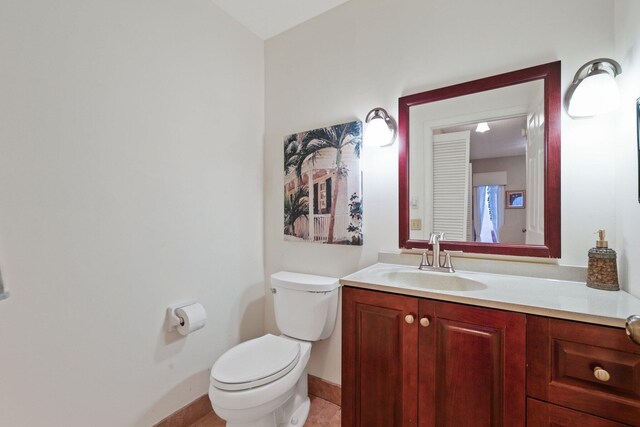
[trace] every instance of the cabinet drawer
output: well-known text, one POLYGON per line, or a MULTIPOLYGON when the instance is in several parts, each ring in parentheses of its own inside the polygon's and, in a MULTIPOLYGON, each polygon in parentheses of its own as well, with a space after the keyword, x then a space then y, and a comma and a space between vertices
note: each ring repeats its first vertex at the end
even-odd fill
POLYGON ((527 427, 573 427, 577 426, 584 427, 630 427, 626 424, 623 424, 573 410, 554 405, 529 398, 527 401, 527 427))
POLYGON ((631 342, 622 329, 584 324, 575 322, 531 316, 527 316, 527 346, 528 378, 527 391, 530 396, 606 418, 633 425, 640 425, 640 347, 631 342))

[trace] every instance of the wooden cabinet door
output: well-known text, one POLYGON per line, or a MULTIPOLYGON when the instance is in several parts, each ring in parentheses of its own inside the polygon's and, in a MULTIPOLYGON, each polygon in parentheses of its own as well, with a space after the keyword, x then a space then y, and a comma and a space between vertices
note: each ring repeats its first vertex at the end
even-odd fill
POLYGON ((419 326, 419 382, 418 415, 420 427, 516 427, 525 425, 525 316, 517 313, 425 300, 420 300, 419 321, 425 317, 430 320, 428 327, 419 326))
POLYGON ((527 427, 625 427, 629 427, 628 425, 619 423, 566 408, 529 398, 527 401, 527 427))
POLYGON ((418 302, 416 298, 345 287, 343 291, 342 364, 342 426, 381 427, 394 427, 417 426, 417 358, 418 322, 417 316, 418 302), (405 318, 410 314, 415 320, 409 324, 405 318))

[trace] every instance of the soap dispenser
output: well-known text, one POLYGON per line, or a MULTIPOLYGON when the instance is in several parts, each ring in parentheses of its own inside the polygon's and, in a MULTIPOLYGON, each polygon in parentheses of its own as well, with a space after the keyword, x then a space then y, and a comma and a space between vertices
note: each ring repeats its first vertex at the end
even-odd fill
POLYGON ((588 253, 588 268, 586 284, 590 287, 597 289, 615 291, 619 290, 617 270, 616 253, 613 249, 608 248, 608 243, 605 239, 605 230, 598 230, 599 237, 594 248, 590 249, 588 253))

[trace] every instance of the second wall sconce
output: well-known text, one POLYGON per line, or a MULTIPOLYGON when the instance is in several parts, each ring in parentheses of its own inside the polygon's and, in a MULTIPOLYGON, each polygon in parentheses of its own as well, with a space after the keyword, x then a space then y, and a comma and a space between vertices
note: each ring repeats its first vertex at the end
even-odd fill
POLYGON ((565 108, 568 114, 573 118, 580 118, 593 116, 611 111, 616 108, 619 101, 619 93, 615 77, 622 72, 620 64, 614 60, 607 58, 599 58, 588 62, 578 69, 573 81, 566 94, 565 99, 565 108))
POLYGON ((364 144, 368 146, 383 147, 392 145, 396 139, 397 131, 397 125, 395 120, 389 115, 385 109, 377 107, 371 110, 367 115, 365 119, 366 127, 364 133, 364 144))

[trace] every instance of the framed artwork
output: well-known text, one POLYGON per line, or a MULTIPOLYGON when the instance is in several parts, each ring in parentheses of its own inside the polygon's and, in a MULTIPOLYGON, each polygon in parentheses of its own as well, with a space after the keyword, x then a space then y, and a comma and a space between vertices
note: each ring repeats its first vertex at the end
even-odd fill
POLYGON ((361 246, 363 242, 362 225, 362 203, 360 157, 362 138, 362 122, 355 121, 347 123, 296 133, 284 138, 284 238, 288 241, 299 241, 329 244, 356 245, 361 246))
POLYGON ((517 191, 506 191, 506 208, 515 209, 525 209, 525 190, 519 190, 517 191))
POLYGON ((640 97, 636 101, 636 126, 638 157, 638 200, 640 204, 640 97))

